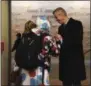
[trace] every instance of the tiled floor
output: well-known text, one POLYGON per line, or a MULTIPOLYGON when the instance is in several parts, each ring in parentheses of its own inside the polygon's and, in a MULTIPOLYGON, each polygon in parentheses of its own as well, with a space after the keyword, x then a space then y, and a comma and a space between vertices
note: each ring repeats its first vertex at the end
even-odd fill
MULTIPOLYGON (((53 79, 50 81, 51 85, 52 86, 52 85, 55 86, 62 86, 62 82, 57 79, 53 79)), ((88 85, 88 81, 86 80, 84 81, 82 81, 82 86, 91 86, 91 85, 88 85)))
MULTIPOLYGON (((52 59, 52 70, 50 74, 50 79, 51 85, 57 86, 58 85, 62 85, 62 83, 63 82, 59 81, 58 76, 58 59, 54 59, 56 60, 52 59)), ((87 79, 87 80, 82 81, 82 86, 91 86, 90 83, 90 76, 91 72, 90 69, 90 65, 85 64, 87 65, 84 67, 86 67, 87 79)))

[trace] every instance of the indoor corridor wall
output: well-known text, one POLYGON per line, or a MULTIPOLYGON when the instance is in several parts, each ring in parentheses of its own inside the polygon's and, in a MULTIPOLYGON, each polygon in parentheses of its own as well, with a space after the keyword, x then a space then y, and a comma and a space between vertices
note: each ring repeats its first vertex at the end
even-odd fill
POLYGON ((2 17, 0 18, 2 18, 1 22, 2 22, 1 26, 2 24, 1 34, 2 32, 1 39, 4 43, 4 52, 2 53, 1 60, 2 58, 1 63, 2 61, 1 66, 1 75, 2 81, 1 79, 2 86, 9 84, 8 83, 8 29, 9 31, 8 26, 8 1, 2 1, 1 4, 2 5, 1 8, 1 13, 2 17))

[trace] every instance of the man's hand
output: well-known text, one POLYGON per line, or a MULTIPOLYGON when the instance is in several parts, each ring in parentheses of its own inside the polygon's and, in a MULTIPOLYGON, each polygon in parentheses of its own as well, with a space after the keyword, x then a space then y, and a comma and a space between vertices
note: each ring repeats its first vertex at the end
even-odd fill
POLYGON ((62 36, 58 34, 57 33, 54 37, 56 40, 57 41, 61 40, 62 38, 62 36))

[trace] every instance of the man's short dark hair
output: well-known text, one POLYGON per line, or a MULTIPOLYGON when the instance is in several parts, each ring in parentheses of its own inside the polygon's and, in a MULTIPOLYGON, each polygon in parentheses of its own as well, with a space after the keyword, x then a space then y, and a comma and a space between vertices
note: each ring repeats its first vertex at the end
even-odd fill
POLYGON ((65 16, 67 16, 67 12, 65 11, 66 10, 61 7, 56 8, 53 12, 53 14, 58 11, 59 11, 63 12, 65 16))

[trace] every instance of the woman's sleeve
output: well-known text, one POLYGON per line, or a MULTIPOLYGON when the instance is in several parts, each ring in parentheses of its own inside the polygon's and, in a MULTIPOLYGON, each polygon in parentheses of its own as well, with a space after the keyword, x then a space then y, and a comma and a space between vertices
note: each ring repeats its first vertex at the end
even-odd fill
POLYGON ((52 42, 51 40, 52 44, 51 42, 52 46, 50 46, 50 54, 53 56, 58 56, 60 52, 61 45, 61 41, 52 40, 52 42))
POLYGON ((44 39, 44 41, 42 50, 41 54, 43 58, 43 55, 45 58, 46 55, 50 55, 55 56, 59 55, 60 49, 60 41, 56 41, 50 36, 46 36, 44 39))
POLYGON ((13 53, 14 49, 15 51, 18 46, 20 42, 21 38, 21 34, 19 33, 15 36, 17 37, 15 41, 15 42, 11 51, 12 51, 13 53))

